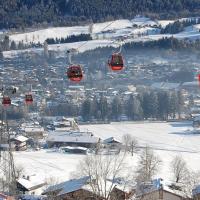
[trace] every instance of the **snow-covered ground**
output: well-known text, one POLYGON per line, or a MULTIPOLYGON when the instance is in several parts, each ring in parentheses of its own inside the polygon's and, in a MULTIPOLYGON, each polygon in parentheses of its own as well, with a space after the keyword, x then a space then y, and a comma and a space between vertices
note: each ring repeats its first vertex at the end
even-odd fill
MULTIPOLYGON (((53 39, 60 38, 65 38, 71 35, 86 34, 90 32, 91 25, 87 25, 85 26, 61 27, 56 27, 39 30, 25 33, 11 33, 10 32, 9 37, 11 41, 15 41, 17 43, 21 41, 22 42, 26 44, 31 42, 36 43, 40 42, 42 44, 48 38, 55 38, 53 39)), ((94 35, 100 33, 104 31, 112 31, 112 33, 114 33, 119 30, 121 34, 126 33, 127 33, 127 29, 129 29, 134 30, 137 28, 133 28, 134 23, 135 24, 142 27, 146 27, 148 25, 157 24, 148 18, 136 18, 132 20, 121 19, 123 20, 107 21, 109 22, 99 23, 93 24, 92 28, 92 32, 94 35)), ((145 31, 145 29, 144 29, 140 31, 141 32, 145 31)), ((131 31, 129 30, 128 31, 131 33, 131 31)), ((139 29, 137 30, 139 33, 139 29)))
MULTIPOLYGON (((138 139, 140 146, 150 145, 155 151, 155 153, 159 155, 163 162, 160 173, 159 172, 158 176, 171 181, 170 163, 172 159, 175 155, 181 155, 187 162, 189 167, 194 170, 200 170, 200 144, 200 135, 196 134, 192 134, 187 130, 192 130, 191 122, 169 123, 149 123, 145 122, 145 123, 122 122, 120 123, 115 123, 103 125, 84 125, 80 126, 81 130, 84 131, 88 130, 93 132, 95 136, 102 137, 100 138, 105 139, 111 137, 115 137, 116 139, 121 140, 122 136, 128 133, 132 135, 138 139)), ((52 177, 50 176, 56 177, 60 180, 64 180, 71 178, 71 174, 78 168, 79 162, 86 156, 82 155, 73 155, 56 152, 41 150, 43 151, 29 152, 17 152, 14 154, 15 160, 17 165, 22 165, 24 168, 26 173, 31 174, 36 174, 43 178, 52 177)), ((137 156, 132 157, 130 155, 127 159, 127 165, 134 167, 137 162, 137 156)))
MULTIPOLYGON (((59 52, 60 54, 64 53, 68 49, 82 47, 78 49, 80 53, 82 52, 100 47, 113 46, 113 47, 120 46, 116 39, 123 37, 125 43, 143 41, 157 40, 166 37, 172 37, 179 39, 186 39, 195 40, 200 38, 200 24, 192 26, 186 27, 184 31, 180 33, 176 34, 160 34, 160 29, 153 26, 157 26, 165 27, 167 24, 175 22, 172 20, 156 20, 154 21, 150 19, 145 17, 138 16, 131 20, 127 20, 125 19, 93 24, 91 29, 91 25, 82 26, 66 27, 56 27, 39 30, 31 32, 21 33, 9 33, 10 40, 17 42, 29 43, 36 43, 36 45, 39 41, 42 45, 47 38, 65 38, 71 35, 77 35, 83 33, 87 34, 92 29, 92 35, 93 39, 92 41, 71 43, 63 44, 49 45, 49 49, 59 52)), ((31 51, 38 53, 44 52, 42 48, 33 48, 31 49, 12 51, 3 52, 4 58, 11 58, 16 56, 22 53, 31 51)), ((179 19, 181 20, 187 20, 186 19, 179 19)))

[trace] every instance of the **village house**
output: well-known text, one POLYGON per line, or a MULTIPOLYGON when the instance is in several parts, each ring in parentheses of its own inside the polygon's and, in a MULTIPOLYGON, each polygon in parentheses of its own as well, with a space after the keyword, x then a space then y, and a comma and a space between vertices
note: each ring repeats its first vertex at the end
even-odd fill
POLYGON ((141 200, 191 200, 190 198, 186 198, 184 194, 180 190, 174 189, 171 188, 170 185, 164 184, 162 183, 163 179, 156 179, 149 183, 144 183, 138 186, 137 185, 136 194, 136 199, 141 200))
POLYGON ((36 139, 36 140, 39 139, 43 139, 43 138, 45 134, 44 128, 38 125, 33 125, 35 126, 28 126, 24 128, 24 133, 26 137, 36 139))
POLYGON ((148 192, 138 196, 137 197, 136 199, 143 200, 190 200, 186 198, 185 198, 182 196, 172 192, 168 191, 164 189, 156 189, 156 190, 148 192))
POLYGON ((92 136, 94 135, 90 132, 83 132, 65 131, 52 131, 50 132, 49 132, 46 140, 48 144, 49 147, 53 147, 70 146, 77 146, 91 148, 96 146, 100 139, 98 137, 92 136))
POLYGON ((120 141, 113 137, 112 137, 105 139, 103 142, 103 143, 106 147, 113 148, 120 148, 122 144, 120 141))
POLYGON ((46 184, 45 182, 41 180, 41 178, 34 175, 30 176, 25 176, 27 177, 23 176, 23 177, 18 179, 17 182, 17 187, 20 192, 24 194, 33 195, 40 195, 44 189, 44 187, 46 184))
POLYGON ((75 118, 68 118, 62 117, 61 119, 53 122, 53 126, 54 126, 56 131, 79 131, 79 129, 78 125, 74 119, 75 118))
MULTIPOLYGON (((96 194, 92 189, 90 185, 91 180, 89 176, 87 176, 80 178, 67 181, 61 183, 50 187, 46 189, 43 193, 43 195, 47 195, 47 199, 49 197, 56 199, 56 198, 60 198, 63 200, 103 200, 104 198, 96 194)), ((126 192, 116 186, 118 185, 116 184, 110 194, 111 198, 109 199, 114 200, 127 200, 132 196, 132 192, 126 192)), ((111 184, 110 180, 109 182, 108 180, 107 186, 111 184)))
POLYGON ((19 151, 25 151, 27 148, 27 144, 28 138, 24 136, 20 135, 18 135, 13 138, 11 140, 12 145, 14 150, 19 151))

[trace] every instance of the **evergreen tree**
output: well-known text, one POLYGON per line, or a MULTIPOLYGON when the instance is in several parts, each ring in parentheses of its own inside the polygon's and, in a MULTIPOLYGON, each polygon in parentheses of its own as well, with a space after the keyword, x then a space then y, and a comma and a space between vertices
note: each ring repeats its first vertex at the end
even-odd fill
POLYGON ((178 113, 178 97, 176 92, 174 92, 170 95, 169 102, 169 111, 171 115, 172 118, 174 119, 176 116, 177 111, 178 113))
POLYGON ((0 60, 3 60, 3 53, 0 49, 0 60))
POLYGON ((117 96, 113 99, 112 106, 112 115, 114 118, 114 119, 118 121, 119 119, 119 117, 122 113, 122 104, 121 99, 117 96))
POLYGON ((169 96, 168 92, 166 92, 162 91, 158 93, 158 114, 159 118, 163 120, 167 120, 168 119, 169 111, 169 96))
POLYGON ((92 118, 91 117, 92 104, 91 101, 89 99, 86 99, 83 103, 82 105, 81 114, 84 120, 84 121, 88 121, 92 118))
POLYGON ((183 91, 178 91, 178 109, 179 119, 181 116, 181 112, 183 111, 184 105, 184 98, 182 92, 183 91))
POLYGON ((99 106, 101 114, 101 119, 104 120, 107 118, 108 114, 108 107, 107 98, 105 97, 103 97, 103 94, 100 99, 99 106))
POLYGON ((150 117, 156 118, 157 117, 158 107, 158 99, 156 93, 152 92, 148 93, 150 92, 146 92, 145 94, 144 92, 143 99, 143 106, 144 116, 146 119, 150 117))
POLYGON ((143 112, 140 101, 136 98, 138 97, 133 97, 133 95, 130 95, 130 96, 127 102, 126 109, 126 113, 129 119, 134 120, 139 120, 143 118, 143 112))
POLYGON ((2 47, 4 51, 8 51, 10 48, 9 44, 10 40, 9 42, 9 36, 6 35, 4 38, 3 42, 3 46, 2 47))
POLYGON ((97 99, 95 95, 92 101, 92 108, 91 108, 93 115, 96 119, 100 119, 99 108, 99 104, 97 99))
POLYGON ((17 49, 17 45, 16 45, 15 41, 12 41, 10 47, 11 50, 16 50, 17 49))

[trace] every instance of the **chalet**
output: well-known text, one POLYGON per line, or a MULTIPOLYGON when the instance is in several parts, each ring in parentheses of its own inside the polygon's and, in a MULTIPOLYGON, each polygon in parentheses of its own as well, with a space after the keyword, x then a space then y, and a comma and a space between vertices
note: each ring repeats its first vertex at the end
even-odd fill
POLYGON ((104 146, 111 148, 114 148, 112 149, 116 148, 117 148, 117 149, 121 147, 122 143, 120 141, 113 137, 112 137, 105 139, 103 142, 104 146))
POLYGON ((79 179, 75 179, 64 182, 61 183, 53 186, 51 186, 44 191, 43 194, 44 195, 51 196, 55 197, 55 199, 60 197, 63 200, 69 200, 67 199, 74 200, 88 200, 89 198, 89 197, 93 196, 93 193, 84 189, 84 186, 88 184, 90 180, 90 178, 91 177, 87 176, 79 179))
POLYGON ((56 121, 53 122, 53 126, 54 126, 56 131, 69 131, 67 130, 79 131, 79 129, 78 125, 74 119, 75 118, 68 118, 62 117, 60 120, 56 121))
POLYGON ((136 194, 136 199, 145 200, 153 199, 154 200, 189 200, 189 198, 186 198, 184 194, 181 191, 174 188, 173 189, 169 186, 171 185, 163 184, 162 179, 156 179, 149 183, 144 183, 138 186, 137 185, 136 194))
POLYGON ((17 136, 11 139, 12 145, 13 145, 15 150, 18 151, 25 151, 27 148, 27 144, 28 138, 24 136, 20 135, 17 136))
POLYGON ((23 176, 23 177, 18 179, 17 182, 17 187, 20 192, 24 194, 35 195, 40 195, 42 192, 46 183, 40 179, 41 178, 36 176, 32 175, 34 176, 26 176, 28 177, 23 176))
POLYGON ((150 191, 143 194, 139 196, 137 196, 138 199, 143 200, 151 200, 149 199, 156 200, 186 200, 189 198, 185 198, 182 196, 173 192, 163 189, 155 189, 157 190, 150 191))
MULTIPOLYGON (((90 185, 89 185, 91 180, 89 176, 86 176, 78 179, 76 179, 71 180, 52 186, 51 186, 44 191, 43 194, 43 195, 52 196, 56 199, 56 198, 60 198, 63 200, 91 200, 95 199, 98 200, 102 200, 105 198, 98 196, 100 195, 95 194, 90 185)), ((110 194, 111 195, 110 199, 113 200, 129 200, 132 195, 132 193, 128 192, 124 192, 122 189, 118 188, 117 184, 116 184, 110 194)), ((110 181, 108 181, 107 186, 108 187, 112 184, 110 181)), ((102 193, 104 191, 103 189, 102 193)))
POLYGON ((95 137, 91 132, 87 132, 63 131, 50 131, 48 135, 46 140, 48 144, 49 147, 53 147, 70 146, 77 146, 90 148, 96 146, 99 140, 99 138, 95 137))
POLYGON ((42 139, 44 136, 45 132, 43 127, 39 126, 31 126, 29 127, 25 127, 24 131, 26 136, 27 137, 37 139, 42 139))

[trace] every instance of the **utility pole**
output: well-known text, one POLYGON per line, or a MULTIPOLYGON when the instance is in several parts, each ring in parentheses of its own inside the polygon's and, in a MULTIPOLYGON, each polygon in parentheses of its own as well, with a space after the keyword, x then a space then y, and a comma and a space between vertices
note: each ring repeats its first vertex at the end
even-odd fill
MULTIPOLYGON (((10 131, 7 118, 7 110, 9 105, 5 105, 2 101, 1 109, 1 113, 0 130, 0 190, 12 197, 16 198, 17 196, 17 189, 16 178, 14 162, 12 151, 12 148, 10 131)), ((2 94, 4 99, 4 95, 8 91, 3 89, 2 94)), ((12 92, 17 92, 13 90, 12 92)))

